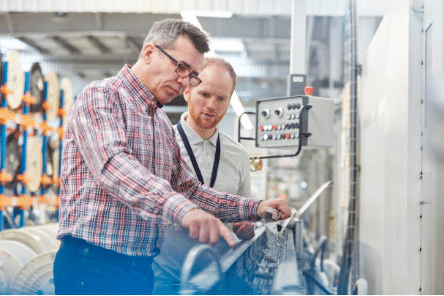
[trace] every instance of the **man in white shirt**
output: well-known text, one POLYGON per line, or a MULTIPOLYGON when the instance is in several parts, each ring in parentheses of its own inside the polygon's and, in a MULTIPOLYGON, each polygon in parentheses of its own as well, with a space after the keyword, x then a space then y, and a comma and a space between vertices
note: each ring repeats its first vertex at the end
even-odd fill
MULTIPOLYGON (((176 137, 183 157, 188 164, 195 172, 200 181, 218 190, 250 198, 251 190, 249 163, 249 155, 244 146, 218 130, 217 126, 225 114, 229 106, 231 97, 236 86, 236 74, 232 66, 226 61, 220 58, 206 58, 199 74, 202 83, 195 87, 189 87, 185 90, 183 95, 188 104, 188 112, 182 114, 179 125, 175 126, 176 137)), ((155 258, 153 265, 155 280, 153 294, 160 294, 165 295, 178 294, 180 289, 180 274, 183 263, 189 250, 196 244, 195 240, 190 239, 186 232, 174 229, 173 226, 167 226, 165 232, 165 240, 159 256, 155 258)), ((239 239, 249 239, 254 237, 254 224, 250 222, 239 222, 233 224, 233 230, 239 239)), ((228 245, 221 240, 215 247, 219 255, 228 249, 228 245)))

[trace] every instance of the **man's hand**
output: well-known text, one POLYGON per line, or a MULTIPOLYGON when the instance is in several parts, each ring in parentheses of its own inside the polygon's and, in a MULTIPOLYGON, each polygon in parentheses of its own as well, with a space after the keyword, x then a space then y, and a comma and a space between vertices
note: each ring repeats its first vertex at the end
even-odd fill
POLYGON ((211 215, 200 209, 197 208, 192 210, 185 214, 183 218, 181 223, 183 227, 188 229, 190 237, 197 240, 198 242, 206 244, 216 244, 219 240, 219 236, 223 237, 230 247, 234 247, 236 243, 229 229, 217 218, 211 215))
POLYGON ((278 210, 280 215, 279 214, 278 220, 284 220, 290 217, 291 215, 291 210, 288 206, 286 201, 284 199, 279 198, 260 202, 257 209, 257 214, 260 218, 264 218, 264 213, 268 210, 276 209, 278 210))
POLYGON ((233 228, 233 231, 239 239, 244 240, 248 240, 254 237, 255 234, 254 229, 254 224, 250 222, 238 222, 232 224, 233 228))

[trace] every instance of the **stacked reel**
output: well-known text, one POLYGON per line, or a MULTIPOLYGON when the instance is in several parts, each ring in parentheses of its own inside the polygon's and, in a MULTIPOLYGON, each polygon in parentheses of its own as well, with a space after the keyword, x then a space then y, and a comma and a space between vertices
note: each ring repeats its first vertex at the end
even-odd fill
POLYGON ((19 52, 13 50, 1 64, 0 74, 1 88, 0 129, 0 232, 4 228, 12 228, 23 227, 31 219, 37 224, 45 223, 46 217, 57 219, 58 204, 60 160, 65 116, 74 102, 72 87, 70 79, 66 77, 59 79, 58 73, 50 72, 44 75, 38 62, 33 63, 28 72, 24 72, 21 66, 19 52), (35 217, 29 209, 39 209, 43 217, 35 217), (24 222, 27 214, 28 221, 24 222))

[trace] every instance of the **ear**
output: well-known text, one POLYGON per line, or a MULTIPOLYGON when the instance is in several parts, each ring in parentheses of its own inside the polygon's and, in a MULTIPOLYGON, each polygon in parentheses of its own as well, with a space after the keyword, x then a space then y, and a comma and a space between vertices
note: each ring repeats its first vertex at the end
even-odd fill
POLYGON ((154 44, 150 43, 147 43, 142 50, 142 54, 141 59, 147 62, 148 63, 150 63, 153 57, 153 56, 155 50, 155 48, 154 44))
POLYGON ((188 86, 184 91, 183 96, 186 102, 189 103, 190 95, 190 89, 188 86))

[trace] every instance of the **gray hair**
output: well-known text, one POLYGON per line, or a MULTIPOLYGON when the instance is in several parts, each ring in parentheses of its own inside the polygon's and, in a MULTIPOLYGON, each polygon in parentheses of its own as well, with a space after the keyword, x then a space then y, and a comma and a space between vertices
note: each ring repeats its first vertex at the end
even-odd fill
POLYGON ((178 37, 184 35, 188 37, 196 49, 201 53, 205 53, 209 51, 209 39, 208 34, 190 23, 182 20, 176 19, 165 19, 154 23, 144 41, 142 49, 147 43, 152 43, 161 47, 164 49, 173 49, 174 43, 178 37))
POLYGON ((228 71, 232 79, 232 84, 233 84, 231 92, 232 95, 236 87, 237 81, 237 75, 233 67, 229 62, 224 59, 220 57, 205 57, 204 60, 201 70, 202 73, 203 69, 211 65, 215 64, 226 68, 228 71))

